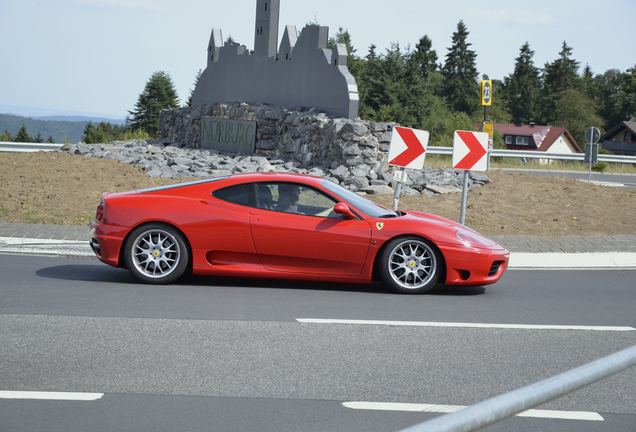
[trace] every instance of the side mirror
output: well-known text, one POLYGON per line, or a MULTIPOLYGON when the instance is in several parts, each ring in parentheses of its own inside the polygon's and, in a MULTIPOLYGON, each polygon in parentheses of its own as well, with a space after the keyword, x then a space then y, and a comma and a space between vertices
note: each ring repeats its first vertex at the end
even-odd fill
POLYGON ((340 202, 335 205, 333 210, 336 214, 340 214, 345 216, 350 219, 354 219, 357 217, 356 216, 351 210, 347 204, 343 202, 340 202))

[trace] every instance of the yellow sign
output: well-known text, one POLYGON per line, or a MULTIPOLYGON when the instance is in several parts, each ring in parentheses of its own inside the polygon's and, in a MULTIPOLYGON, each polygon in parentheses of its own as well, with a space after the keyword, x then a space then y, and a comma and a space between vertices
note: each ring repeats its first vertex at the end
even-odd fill
POLYGON ((376 223, 376 227, 378 230, 382 230, 384 226, 384 223, 380 222, 378 222, 376 223))
POLYGON ((481 106, 492 106, 492 80, 480 80, 481 106))
POLYGON ((493 122, 484 122, 483 124, 483 128, 482 130, 488 134, 489 138, 493 138, 494 130, 494 126, 493 122))

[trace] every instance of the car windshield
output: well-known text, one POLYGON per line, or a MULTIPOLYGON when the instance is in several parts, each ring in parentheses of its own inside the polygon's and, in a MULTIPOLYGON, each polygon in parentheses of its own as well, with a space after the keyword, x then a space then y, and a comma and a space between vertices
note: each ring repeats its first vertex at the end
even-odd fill
POLYGON ((375 203, 354 193, 343 187, 327 180, 324 180, 321 184, 327 189, 335 194, 343 200, 359 210, 372 217, 385 218, 395 217, 399 215, 392 211, 382 207, 375 203))

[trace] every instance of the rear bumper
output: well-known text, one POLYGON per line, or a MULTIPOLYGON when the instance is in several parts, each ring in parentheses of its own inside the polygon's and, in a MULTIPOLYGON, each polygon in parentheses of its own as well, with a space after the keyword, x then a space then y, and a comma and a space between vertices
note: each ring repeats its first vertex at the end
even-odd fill
POLYGON ((117 267, 121 265, 119 258, 123 240, 127 233, 127 229, 123 227, 103 224, 92 224, 91 239, 89 243, 91 248, 98 259, 107 264, 117 267))
POLYGON ((446 277, 445 284, 450 285, 486 285, 496 283, 503 275, 507 269, 510 255, 509 251, 503 248, 483 249, 458 246, 446 246, 441 248, 446 264, 446 277))

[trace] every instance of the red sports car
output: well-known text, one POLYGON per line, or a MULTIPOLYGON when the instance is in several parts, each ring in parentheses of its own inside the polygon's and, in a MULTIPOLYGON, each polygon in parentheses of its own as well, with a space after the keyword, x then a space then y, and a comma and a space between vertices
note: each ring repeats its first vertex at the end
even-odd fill
POLYGON ((392 289, 402 293, 424 293, 439 282, 449 285, 484 285, 498 282, 507 267, 510 252, 470 229, 439 216, 417 211, 391 211, 325 179, 310 176, 276 173, 242 174, 128 192, 105 194, 97 209, 91 246, 98 258, 109 265, 126 268, 139 280, 150 283, 171 283, 189 271, 196 275, 240 276, 366 283, 379 279, 392 289))

